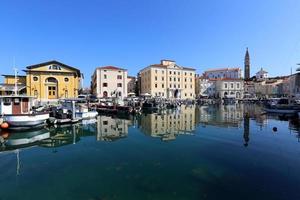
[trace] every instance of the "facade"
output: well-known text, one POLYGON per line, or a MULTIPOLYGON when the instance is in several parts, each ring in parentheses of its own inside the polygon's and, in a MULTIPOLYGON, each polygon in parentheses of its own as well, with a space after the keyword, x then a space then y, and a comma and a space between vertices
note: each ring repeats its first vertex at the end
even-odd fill
POLYGON ((17 82, 17 87, 16 89, 18 94, 26 94, 26 76, 22 76, 18 75, 16 78, 14 75, 1 75, 4 76, 4 83, 2 84, 0 84, 0 95, 10 95, 15 93, 15 82, 17 82))
POLYGON ((241 77, 241 69, 239 68, 220 68, 218 69, 214 69, 208 70, 203 73, 203 77, 210 79, 222 79, 226 78, 231 79, 240 79, 241 77))
POLYGON ((297 97, 300 97, 300 73, 294 73, 296 74, 292 74, 289 78, 289 83, 290 89, 289 87, 290 93, 290 95, 297 97))
POLYGON ((195 79, 196 87, 196 96, 197 98, 204 97, 214 97, 215 93, 215 81, 213 80, 211 80, 202 76, 196 76, 196 81, 195 79))
POLYGON ((252 98, 256 97, 255 88, 255 82, 253 81, 245 81, 244 84, 244 97, 247 98, 252 98))
POLYGON ((244 94, 244 81, 241 79, 220 79, 215 81, 215 86, 216 96, 219 98, 227 98, 231 97, 239 99, 243 98, 244 94))
POLYGON ((244 78, 245 80, 249 80, 251 78, 250 75, 250 58, 248 50, 248 49, 247 47, 244 61, 244 78))
POLYGON ((112 66, 106 66, 102 67, 97 67, 92 77, 91 87, 92 93, 98 97, 99 98, 104 98, 115 97, 122 98, 127 97, 127 86, 128 82, 127 75, 127 70, 125 69, 120 68, 112 66))
POLYGON ((32 65, 26 67, 27 69, 23 71, 26 72, 26 79, 27 95, 34 96, 40 101, 44 102, 51 101, 56 101, 61 98, 76 98, 81 88, 81 82, 83 77, 79 70, 75 68, 59 62, 54 60, 48 62, 32 65))
POLYGON ((128 94, 133 94, 138 95, 136 94, 137 84, 136 77, 132 76, 128 76, 127 79, 127 90, 128 94))
POLYGON ((154 64, 149 66, 145 68, 140 71, 138 79, 140 90, 141 95, 145 94, 149 94, 154 97, 158 97, 174 99, 191 99, 195 98, 195 69, 191 68, 183 67, 177 65, 175 61, 167 60, 161 60, 161 64, 154 64))
POLYGON ((265 80, 259 81, 257 81, 254 83, 255 87, 255 91, 256 97, 261 98, 268 98, 285 96, 289 95, 287 94, 281 94, 284 92, 288 92, 285 84, 286 80, 284 80, 288 77, 276 77, 274 78, 270 78, 265 80))
POLYGON ((261 81, 259 80, 264 80, 268 78, 268 72, 262 69, 264 68, 261 68, 260 70, 260 71, 257 72, 255 76, 256 78, 256 80, 261 81))

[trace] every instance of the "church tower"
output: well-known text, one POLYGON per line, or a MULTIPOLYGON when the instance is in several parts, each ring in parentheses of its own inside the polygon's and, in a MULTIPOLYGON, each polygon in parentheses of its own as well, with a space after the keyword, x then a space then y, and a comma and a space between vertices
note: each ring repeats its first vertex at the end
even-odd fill
POLYGON ((248 50, 248 49, 247 47, 244 61, 244 78, 245 80, 249 80, 250 78, 250 58, 248 50))

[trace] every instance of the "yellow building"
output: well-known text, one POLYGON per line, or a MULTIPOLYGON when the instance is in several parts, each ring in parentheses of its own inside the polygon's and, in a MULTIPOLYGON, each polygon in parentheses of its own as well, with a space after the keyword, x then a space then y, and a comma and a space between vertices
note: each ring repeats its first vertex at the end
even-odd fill
POLYGON ((4 83, 0 84, 0 95, 10 95, 15 93, 15 83, 17 79, 17 90, 18 94, 25 94, 26 92, 26 76, 19 76, 19 74, 16 78, 15 75, 2 75, 4 78, 4 83))
MULTIPOLYGON (((56 101, 62 98, 76 98, 81 87, 82 74, 81 74, 80 70, 54 60, 48 62, 27 66, 25 71, 27 76, 18 76, 17 82, 19 87, 20 84, 25 86, 27 95, 34 96, 40 101, 45 102, 52 101, 56 101)), ((5 77, 4 81, 4 85, 14 87, 15 79, 14 75, 2 75, 5 77)))
POLYGON ((32 96, 36 96, 38 100, 43 101, 47 101, 56 100, 62 98, 74 98, 78 96, 78 92, 81 87, 81 80, 82 76, 79 70, 75 68, 59 62, 54 60, 48 62, 27 66, 25 71, 26 73, 26 78, 27 94, 32 96))
POLYGON ((195 99, 195 74, 196 70, 192 68, 178 66, 175 61, 167 60, 161 60, 161 64, 154 64, 147 67, 143 69, 139 72, 139 89, 141 94, 145 94, 147 93, 154 97, 158 97, 174 99, 195 99))

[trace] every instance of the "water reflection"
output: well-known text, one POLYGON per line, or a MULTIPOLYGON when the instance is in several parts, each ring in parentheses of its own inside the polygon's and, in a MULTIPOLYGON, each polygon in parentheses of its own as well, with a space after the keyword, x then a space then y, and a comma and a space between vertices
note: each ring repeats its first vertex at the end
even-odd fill
POLYGON ((152 137, 158 137, 164 141, 175 140, 178 135, 193 135, 196 127, 195 114, 195 106, 181 106, 180 109, 174 110, 168 110, 164 113, 159 113, 161 114, 155 113, 142 115, 140 121, 140 128, 143 133, 152 137))
POLYGON ((233 104, 235 105, 191 106, 182 106, 178 109, 168 110, 159 113, 143 114, 138 116, 123 118, 115 116, 98 116, 97 119, 83 121, 79 124, 75 124, 46 128, 42 129, 16 133, 12 132, 2 131, 0 137, 1 151, 6 151, 34 146, 38 146, 46 148, 56 148, 67 145, 75 144, 79 142, 81 138, 90 136, 95 137, 95 140, 101 142, 109 142, 121 140, 128 137, 129 127, 138 128, 142 134, 155 138, 159 138, 163 141, 172 141, 182 135, 190 135, 201 134, 201 131, 195 131, 199 127, 205 128, 206 126, 224 128, 236 128, 242 132, 243 144, 246 148, 249 145, 252 126, 258 127, 260 131, 268 125, 269 120, 281 120, 288 121, 288 126, 295 136, 300 142, 300 124, 298 118, 290 118, 286 116, 275 116, 263 114, 261 107, 253 104, 233 104))

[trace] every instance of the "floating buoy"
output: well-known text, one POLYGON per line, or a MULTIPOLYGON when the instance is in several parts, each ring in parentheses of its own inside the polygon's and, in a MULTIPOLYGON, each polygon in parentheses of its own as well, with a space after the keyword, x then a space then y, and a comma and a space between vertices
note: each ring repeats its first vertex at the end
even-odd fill
POLYGON ((276 132, 277 132, 277 127, 273 127, 273 131, 276 132))
POLYGON ((2 130, 3 129, 7 129, 9 126, 10 125, 6 122, 3 122, 1 125, 2 130))

